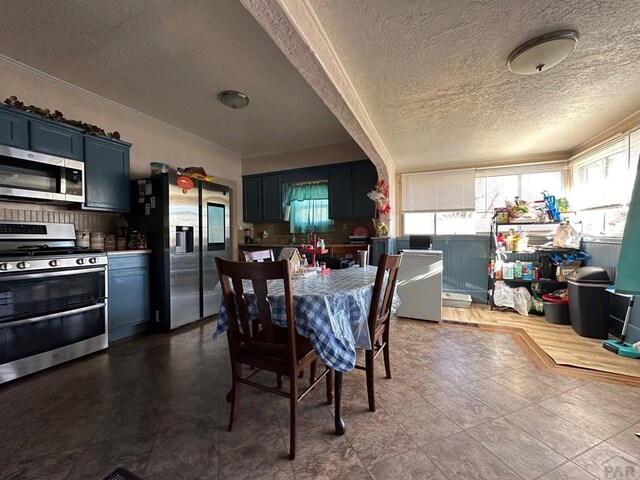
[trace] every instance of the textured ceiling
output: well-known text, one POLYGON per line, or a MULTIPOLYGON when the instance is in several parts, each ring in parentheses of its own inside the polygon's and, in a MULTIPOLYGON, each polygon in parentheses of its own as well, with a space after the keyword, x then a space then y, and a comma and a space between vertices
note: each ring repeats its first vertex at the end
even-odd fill
POLYGON ((640 53, 640 2, 636 0, 539 0, 535 1, 479 0, 426 1, 422 0, 305 0, 311 6, 392 158, 400 170, 429 166, 442 166, 567 151, 640 109, 640 76, 638 72, 640 53), (534 36, 558 29, 575 29, 581 35, 577 50, 564 62, 539 76, 518 76, 508 71, 505 59, 514 48, 534 36))
POLYGON ((32 0, 3 0, 0 21, 0 53, 68 82, 162 120, 248 156, 262 155, 339 142, 349 138, 348 134, 258 24, 237 0, 111 0, 107 2, 32 0), (247 109, 234 111, 216 101, 217 92, 226 89, 241 90, 251 98, 247 109))

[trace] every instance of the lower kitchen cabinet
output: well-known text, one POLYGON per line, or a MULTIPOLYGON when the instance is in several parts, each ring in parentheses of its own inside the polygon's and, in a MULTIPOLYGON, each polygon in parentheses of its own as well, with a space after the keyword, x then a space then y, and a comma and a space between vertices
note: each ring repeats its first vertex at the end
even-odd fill
POLYGON ((379 262, 380 257, 384 254, 396 254, 395 243, 395 238, 388 237, 386 238, 373 238, 371 246, 371 259, 370 264, 377 266, 379 262))
POLYGON ((109 341, 115 341, 145 331, 150 321, 150 273, 149 254, 134 252, 121 253, 108 254, 109 275, 108 282, 108 297, 109 301, 108 308, 109 341))

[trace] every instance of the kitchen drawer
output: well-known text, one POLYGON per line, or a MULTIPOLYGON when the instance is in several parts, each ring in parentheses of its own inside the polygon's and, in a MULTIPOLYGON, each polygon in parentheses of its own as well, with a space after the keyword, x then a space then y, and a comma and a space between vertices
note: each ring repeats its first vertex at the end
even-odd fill
POLYGON ((143 254, 133 253, 131 254, 121 254, 113 256, 108 256, 108 264, 110 271, 116 270, 136 268, 149 268, 149 254, 143 254))

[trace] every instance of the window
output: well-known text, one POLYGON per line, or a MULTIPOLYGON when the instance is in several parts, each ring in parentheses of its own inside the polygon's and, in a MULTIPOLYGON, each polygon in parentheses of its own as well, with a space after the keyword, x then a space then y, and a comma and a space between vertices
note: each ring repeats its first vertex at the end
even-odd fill
POLYGON ((328 182, 315 182, 313 183, 307 183, 290 185, 286 190, 285 195, 285 205, 290 207, 289 220, 291 233, 307 233, 310 229, 316 232, 328 232, 333 231, 333 221, 329 219, 328 182))
POLYGON ((640 155, 640 130, 613 140, 595 149, 577 157, 572 161, 573 173, 573 186, 570 198, 577 211, 577 218, 582 224, 582 234, 590 235, 622 236, 640 155))
POLYGON ((475 233, 475 225, 473 217, 473 213, 475 202, 475 170, 471 169, 463 170, 402 175, 403 221, 403 228, 404 234, 442 234, 475 233))
POLYGON ((506 202, 513 202, 517 197, 528 202, 535 202, 543 199, 542 191, 546 191, 551 195, 558 197, 564 196, 566 190, 565 186, 569 179, 566 162, 556 162, 536 165, 530 165, 481 169, 477 170, 476 183, 476 217, 476 230, 480 232, 489 232, 492 216, 495 208, 505 207, 506 202))

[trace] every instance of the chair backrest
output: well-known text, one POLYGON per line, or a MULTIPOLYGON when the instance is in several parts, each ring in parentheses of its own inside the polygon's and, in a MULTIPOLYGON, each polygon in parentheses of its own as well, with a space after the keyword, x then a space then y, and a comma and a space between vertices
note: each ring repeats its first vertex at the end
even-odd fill
POLYGON ((250 263, 228 261, 216 256, 216 263, 229 324, 230 353, 233 360, 239 353, 242 346, 247 346, 246 351, 268 357, 289 358, 292 362, 296 360, 293 300, 289 262, 285 260, 274 262, 250 263), (288 333, 285 340, 275 332, 277 327, 272 323, 272 313, 267 296, 269 292, 268 281, 283 280, 288 333), (252 288, 247 291, 249 284, 252 288))
POLYGON ((274 261, 274 254, 272 249, 264 249, 266 250, 250 251, 241 251, 241 260, 248 262, 263 262, 267 260, 270 261, 274 261))
POLYGON ((388 323, 390 318, 394 292, 396 287, 398 270, 402 259, 402 255, 395 255, 383 254, 378 263, 378 268, 371 301, 368 320, 370 333, 372 341, 376 330, 379 325, 383 323, 388 323))
POLYGON ((334 257, 342 257, 351 256, 354 261, 358 262, 358 250, 367 250, 367 257, 370 263, 370 245, 334 245, 329 248, 329 256, 334 257))

